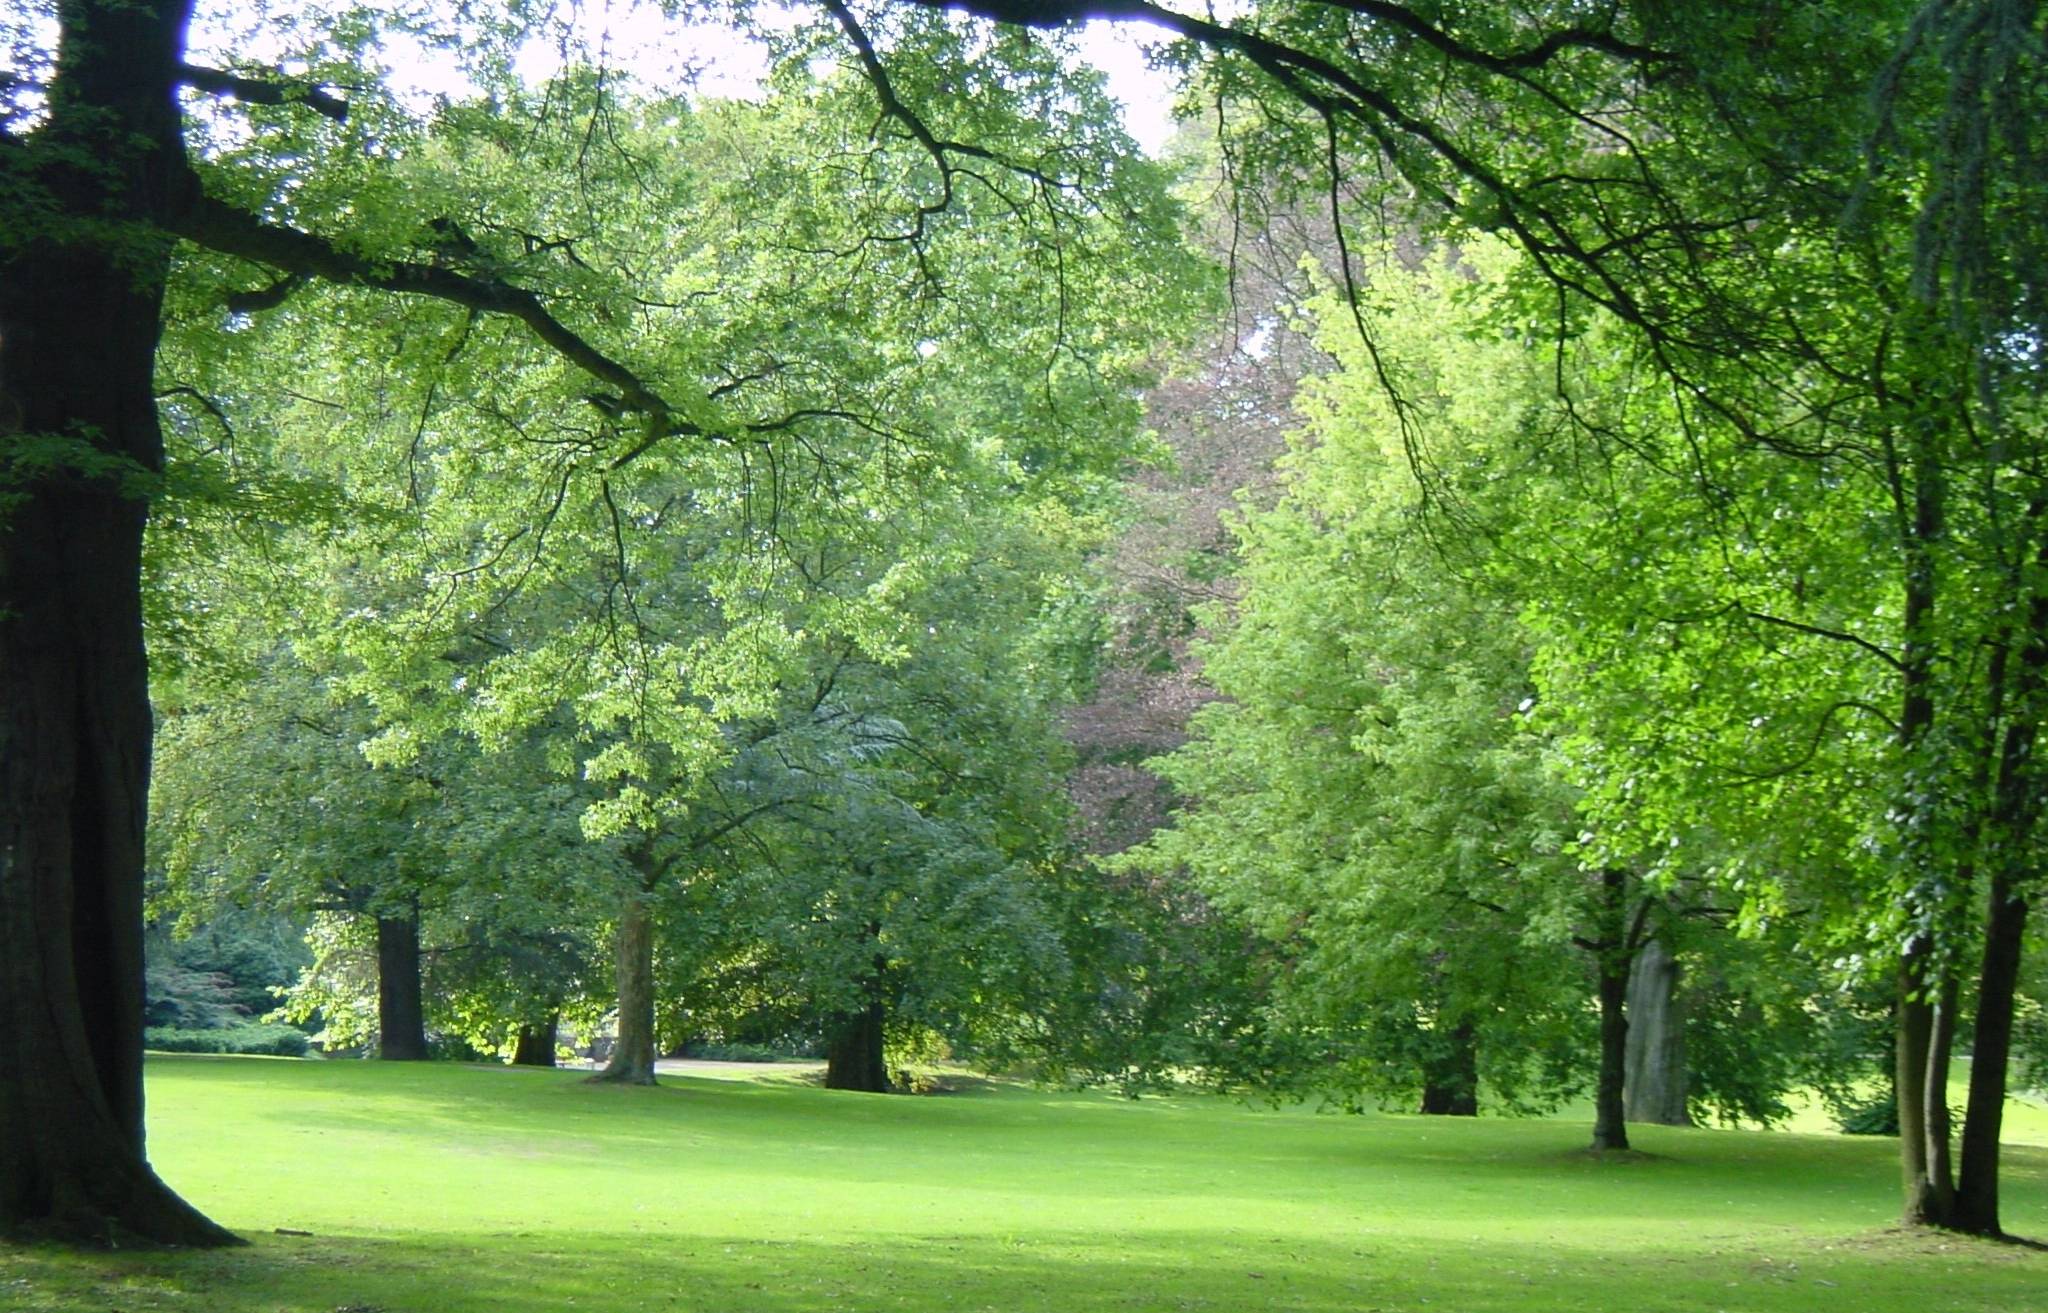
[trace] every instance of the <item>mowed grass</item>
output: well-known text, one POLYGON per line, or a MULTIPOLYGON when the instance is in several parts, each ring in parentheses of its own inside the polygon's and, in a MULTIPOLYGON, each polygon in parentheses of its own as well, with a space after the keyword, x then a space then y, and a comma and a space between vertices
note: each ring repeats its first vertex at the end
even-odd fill
MULTIPOLYGON (((1329 1310, 1333 1311, 1646 1310, 2048 1310, 2048 1252, 1887 1229, 1896 1207, 1892 1142, 1818 1135, 1642 1128, 1640 1156, 1603 1161, 1579 1152, 1587 1129, 1575 1122, 1352 1117, 1251 1109, 1209 1097, 1131 1100, 998 1087, 914 1099, 837 1094, 785 1080, 672 1079, 653 1091, 595 1087, 568 1073, 344 1062, 154 1057, 149 1065, 153 1157, 163 1175, 199 1205, 255 1242, 245 1251, 91 1254, 0 1246, 0 1310, 459 1313, 466 1310, 1001 1310, 1329 1310)), ((2048 1147, 2022 1144, 2006 1156, 2008 1227, 2048 1238, 2048 1147)))

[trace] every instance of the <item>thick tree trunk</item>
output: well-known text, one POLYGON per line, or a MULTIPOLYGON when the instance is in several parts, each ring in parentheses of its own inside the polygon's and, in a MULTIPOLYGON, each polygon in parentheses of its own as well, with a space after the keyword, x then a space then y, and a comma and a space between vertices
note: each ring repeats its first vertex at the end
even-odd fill
POLYGON ((640 1085, 655 1085, 653 954, 653 924, 646 894, 637 889, 628 893, 621 906, 616 943, 616 978, 618 998, 617 1037, 607 1066, 591 1079, 610 1082, 640 1085))
POLYGON ((416 1061, 428 1059, 429 1053, 424 1027, 419 921, 416 913, 404 917, 376 917, 378 963, 379 1059, 395 1061, 416 1061))
POLYGON ((1631 962, 1626 921, 1626 874, 1612 868, 1603 873, 1603 938, 1597 950, 1600 1058, 1595 1097, 1595 1123, 1591 1146, 1594 1151, 1625 1150, 1629 1148, 1624 1097, 1628 1031, 1626 1000, 1631 962))
POLYGON ((885 1010, 881 1000, 875 996, 861 1012, 839 1017, 829 1033, 825 1085, 829 1089, 888 1094, 891 1090, 884 1055, 885 1010))
POLYGON ((864 926, 864 935, 871 952, 869 973, 859 982, 860 995, 867 1001, 861 1011, 836 1017, 828 1032, 826 1088, 883 1094, 891 1091, 884 1053, 887 1009, 885 991, 889 963, 880 946, 881 924, 871 920, 864 926))
POLYGON ((1625 1005, 1628 1025, 1625 1061, 1625 1114, 1631 1122, 1681 1126, 1693 1125, 1689 1112, 1684 1019, 1679 992, 1681 973, 1679 963, 1661 938, 1650 938, 1637 954, 1629 976, 1625 1005))
POLYGON ((140 607, 140 555, 150 480, 163 468, 152 373, 169 245, 155 231, 183 169, 172 80, 188 6, 173 0, 66 7, 47 119, 25 143, 11 145, 7 186, 20 195, 42 187, 56 215, 90 216, 92 229, 0 233, 0 453, 8 468, 0 499, 0 1230, 103 1243, 135 1239, 196 1245, 234 1242, 157 1180, 144 1159, 142 1067, 142 861, 151 725, 140 607))
POLYGON ((1478 1078, 1476 1033, 1470 1021, 1462 1021, 1435 1037, 1442 1044, 1423 1064, 1423 1089, 1419 1112, 1425 1115, 1476 1116, 1478 1111, 1478 1078))
POLYGON ((552 1067, 556 1065, 557 1037, 560 1021, 559 1012, 551 1012, 545 1019, 520 1026, 516 1036, 512 1064, 519 1066, 552 1067))

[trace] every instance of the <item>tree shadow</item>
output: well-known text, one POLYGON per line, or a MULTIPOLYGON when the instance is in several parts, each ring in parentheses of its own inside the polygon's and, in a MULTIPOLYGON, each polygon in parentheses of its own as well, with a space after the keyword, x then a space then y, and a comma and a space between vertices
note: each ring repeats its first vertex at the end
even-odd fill
POLYGON ((85 1255, 48 1248, 0 1247, 0 1299, 18 1294, 20 1307, 141 1309, 180 1306, 239 1313, 350 1308, 388 1313, 555 1313, 567 1309, 787 1313, 893 1309, 1097 1313, 1131 1310, 1251 1309, 1314 1313, 1444 1309, 1484 1313, 1624 1307, 1663 1311, 1713 1306, 1786 1313, 1827 1306, 1906 1310, 1924 1308, 1928 1289, 1943 1290, 1944 1308, 1973 1313, 2036 1306, 2048 1263, 2013 1246, 1917 1233, 1873 1233, 1840 1241, 1751 1235, 1682 1248, 1534 1239, 1362 1234, 1348 1245, 1226 1229, 1011 1234, 883 1233, 832 1240, 674 1232, 657 1228, 642 1232, 515 1232, 377 1237, 258 1235, 248 1250, 85 1255))

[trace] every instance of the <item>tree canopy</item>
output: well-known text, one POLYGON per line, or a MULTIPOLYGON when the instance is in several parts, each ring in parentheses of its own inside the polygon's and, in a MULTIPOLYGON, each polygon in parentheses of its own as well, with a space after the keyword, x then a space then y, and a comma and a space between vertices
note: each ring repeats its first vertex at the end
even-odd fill
POLYGON ((1011 994, 1058 955, 1032 947, 1061 890, 1046 777, 999 758, 1025 744, 1047 761, 1066 599, 1034 555, 1085 551, 1134 434, 1143 360, 1205 295, 1162 170, 1137 154, 1060 31, 1088 16, 1148 21, 1213 131, 1233 213, 1311 202, 1325 211, 1344 379, 1382 438, 1365 474, 1303 457, 1286 504, 1245 521, 1245 609, 1212 660, 1227 693, 1177 782, 1232 813, 1208 835, 1199 808, 1155 848, 1268 938, 1295 936, 1310 1013, 1353 981, 1404 979, 1372 1024, 1430 1043, 1469 1087, 1483 1009, 1514 953, 1360 952, 1360 925, 1497 932, 1496 915, 1590 950, 1603 1027, 1602 1127, 1615 1121, 1627 962, 1660 916, 1731 917, 1756 936, 1792 918, 1870 975, 1896 968, 1896 1082, 1909 1219, 1996 1233, 1998 1137, 2038 853, 2036 742, 2048 665, 2039 421, 2041 14, 2025 0, 1807 6, 1455 5, 1276 0, 1205 18, 1148 0, 843 4, 733 18, 770 49, 769 99, 733 105, 643 85, 576 49, 545 79, 519 72, 547 7, 196 15, 192 0, 64 0, 4 20, 16 70, 0 96, 0 1132, 0 1225, 203 1243, 229 1239, 154 1180, 143 1155, 140 1046, 151 643, 198 733, 224 669, 310 688, 350 756, 296 720, 233 727, 241 751, 324 782, 287 814, 315 841, 326 783, 354 790, 348 843, 249 869, 380 916, 437 901, 437 755, 468 743, 536 755, 569 789, 581 839, 617 857, 621 1000, 646 1019, 654 896, 744 837, 758 863, 720 893, 827 1010, 972 1031, 924 985, 1011 994), (1427 317, 1382 280, 1383 243, 1486 263, 1507 248, 1458 361, 1408 365, 1399 348, 1427 317), (461 89, 408 99, 385 76, 398 42, 446 60, 461 89), (1966 1013, 1976 1060, 1954 1163, 1945 1076, 1966 1013), (777 849, 807 829, 839 854, 790 878, 777 849), (1343 568, 1369 555, 1389 577, 1362 613, 1343 568), (1310 903, 1333 864, 1358 902, 1340 912, 1310 903), (1013 928, 1007 957, 966 933, 970 920, 1013 928), (368 817, 388 872, 357 872, 368 817), (260 575, 278 587, 246 605, 230 581, 260 575), (1318 806, 1334 777, 1360 806, 1318 806))

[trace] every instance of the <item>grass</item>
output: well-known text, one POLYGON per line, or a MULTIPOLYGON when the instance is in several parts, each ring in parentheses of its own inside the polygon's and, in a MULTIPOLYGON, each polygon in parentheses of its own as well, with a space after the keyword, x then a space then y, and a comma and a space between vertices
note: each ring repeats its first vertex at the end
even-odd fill
MULTIPOLYGON (((1895 1207, 1892 1142, 1788 1133, 1642 1128, 1639 1155, 1604 1162, 1577 1151, 1586 1131, 1579 1123, 1332 1116, 1253 1110, 1211 1098, 1124 1100, 988 1086, 957 1095, 893 1099, 825 1092, 792 1080, 676 1079, 654 1091, 593 1087, 566 1073, 245 1058, 153 1057, 149 1066, 154 1161, 190 1199, 255 1242, 246 1251, 83 1255, 45 1248, 0 1247, 0 1308, 15 1310, 397 1313, 612 1311, 913 1311, 1342 1310, 1346 1313, 1523 1310, 2048 1311, 2048 1252, 1886 1230, 1895 1207)), ((2007 1226, 2048 1237, 2048 1147, 2020 1145, 2007 1154, 2007 1226)))

